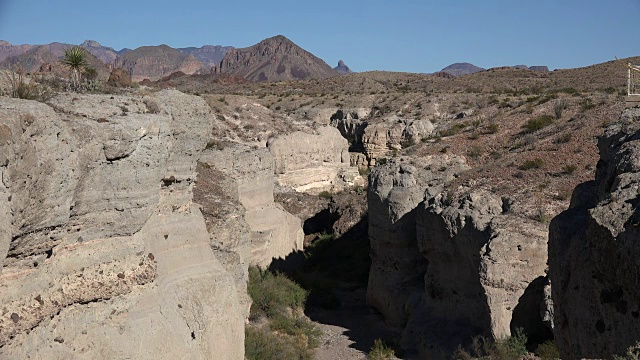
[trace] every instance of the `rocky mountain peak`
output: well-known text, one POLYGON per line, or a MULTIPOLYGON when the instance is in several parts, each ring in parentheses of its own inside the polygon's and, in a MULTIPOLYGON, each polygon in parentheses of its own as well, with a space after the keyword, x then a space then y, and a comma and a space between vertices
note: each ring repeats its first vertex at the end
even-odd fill
POLYGON ((0 46, 11 46, 11 43, 8 42, 4 40, 0 40, 0 46))
POLYGON ((333 69, 335 70, 342 75, 353 73, 353 71, 347 66, 343 60, 339 60, 338 65, 338 66, 333 69))
POLYGON ((96 41, 94 40, 86 40, 80 45, 83 47, 102 47, 102 45, 96 41))
POLYGON ((230 50, 221 62, 218 71, 224 73, 241 76, 251 81, 276 81, 298 79, 325 78, 338 75, 338 73, 322 60, 303 49, 284 36, 278 35, 273 37, 266 39, 251 47, 230 50))

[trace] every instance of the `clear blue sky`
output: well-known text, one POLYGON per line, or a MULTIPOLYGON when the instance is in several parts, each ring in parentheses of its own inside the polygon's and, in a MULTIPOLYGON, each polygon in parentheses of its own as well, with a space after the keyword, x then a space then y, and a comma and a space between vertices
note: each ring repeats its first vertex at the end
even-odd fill
POLYGON ((79 43, 88 38, 118 49, 165 43, 174 47, 200 46, 205 44, 244 47, 252 45, 267 37, 282 34, 333 66, 342 58, 354 71, 383 70, 418 72, 434 72, 454 62, 470 62, 482 67, 523 64, 530 65, 548 65, 551 69, 585 66, 618 58, 640 55, 640 0, 532 0, 526 1, 486 0, 430 1, 396 0, 340 1, 330 0, 316 1, 252 0, 144 1, 0 0, 0 38, 15 44, 40 44, 54 42, 79 43))

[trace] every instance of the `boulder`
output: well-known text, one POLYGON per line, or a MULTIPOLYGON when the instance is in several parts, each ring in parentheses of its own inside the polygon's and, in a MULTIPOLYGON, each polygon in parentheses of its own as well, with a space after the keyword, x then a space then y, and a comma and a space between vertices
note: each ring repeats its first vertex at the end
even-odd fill
POLYGON ((108 85, 116 87, 131 87, 133 83, 130 74, 126 71, 122 69, 116 68, 111 71, 111 72, 107 81, 108 85))

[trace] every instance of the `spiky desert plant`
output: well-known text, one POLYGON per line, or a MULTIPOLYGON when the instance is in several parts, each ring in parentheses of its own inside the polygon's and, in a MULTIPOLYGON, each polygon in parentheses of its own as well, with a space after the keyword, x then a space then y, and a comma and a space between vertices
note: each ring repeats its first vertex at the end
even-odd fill
POLYGON ((70 69, 71 73, 71 79, 70 77, 72 88, 75 90, 79 89, 81 72, 88 66, 88 62, 86 58, 86 50, 79 46, 74 46, 67 49, 61 62, 64 65, 70 69))

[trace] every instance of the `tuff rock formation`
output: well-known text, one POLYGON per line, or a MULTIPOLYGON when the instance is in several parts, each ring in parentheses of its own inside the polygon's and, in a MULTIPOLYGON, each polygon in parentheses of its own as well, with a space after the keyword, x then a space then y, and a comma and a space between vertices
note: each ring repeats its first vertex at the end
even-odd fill
POLYGON ((267 148, 253 149, 239 145, 215 151, 202 157, 201 161, 221 173, 218 179, 219 185, 226 195, 243 206, 245 210, 244 217, 251 231, 251 251, 249 262, 264 268, 268 266, 274 258, 284 258, 291 253, 302 249, 304 235, 300 219, 283 210, 281 206, 274 202, 274 184, 273 157, 267 148))
POLYGON ((403 146, 417 143, 434 132, 435 128, 429 120, 404 118, 394 114, 381 118, 372 117, 369 109, 342 109, 335 112, 331 117, 330 124, 338 129, 343 137, 349 140, 350 150, 360 152, 366 157, 366 161, 356 161, 359 166, 375 165, 377 160, 385 157, 395 150, 400 150, 403 146))
POLYGON ((572 196, 570 208, 552 220, 549 233, 549 270, 554 308, 554 320, 558 346, 563 358, 608 358, 615 354, 623 354, 640 339, 640 289, 638 285, 640 278, 640 205, 640 108, 626 109, 618 122, 608 127, 598 141, 600 156, 594 181, 584 183, 576 187, 572 196))
POLYGON ((153 95, 162 110, 155 114, 149 113, 143 99, 104 95, 63 95, 50 100, 56 110, 37 102, 0 98, 0 227, 1 301, 3 305, 0 315, 0 358, 71 359, 121 358, 149 359, 190 357, 195 358, 243 359, 243 326, 248 307, 237 287, 239 277, 228 269, 238 269, 241 255, 230 244, 246 241, 233 236, 226 251, 229 255, 225 258, 211 246, 211 236, 199 207, 193 200, 193 183, 198 177, 196 162, 211 133, 213 118, 209 108, 202 99, 173 91, 162 91, 153 95))
POLYGON ((459 344, 466 345, 477 335, 501 338, 511 335, 515 328, 522 327, 531 336, 544 341, 552 336, 540 314, 540 307, 546 308, 544 293, 546 261, 546 239, 544 229, 507 213, 502 199, 482 190, 463 191, 459 198, 443 191, 445 184, 451 181, 468 168, 462 157, 442 155, 421 159, 402 159, 374 168, 370 177, 368 197, 369 213, 369 234, 372 251, 372 263, 367 291, 367 302, 382 313, 388 324, 403 332, 401 345, 409 352, 416 351, 421 358, 438 358, 443 354, 450 354, 459 344))
POLYGON ((364 179, 359 175, 357 168, 350 166, 350 158, 347 140, 341 136, 339 131, 329 126, 323 126, 318 129, 316 134, 311 134, 300 131, 270 139, 267 145, 274 159, 276 180, 281 187, 290 188, 296 191, 318 193, 322 191, 339 191, 345 187, 364 183, 364 179))

